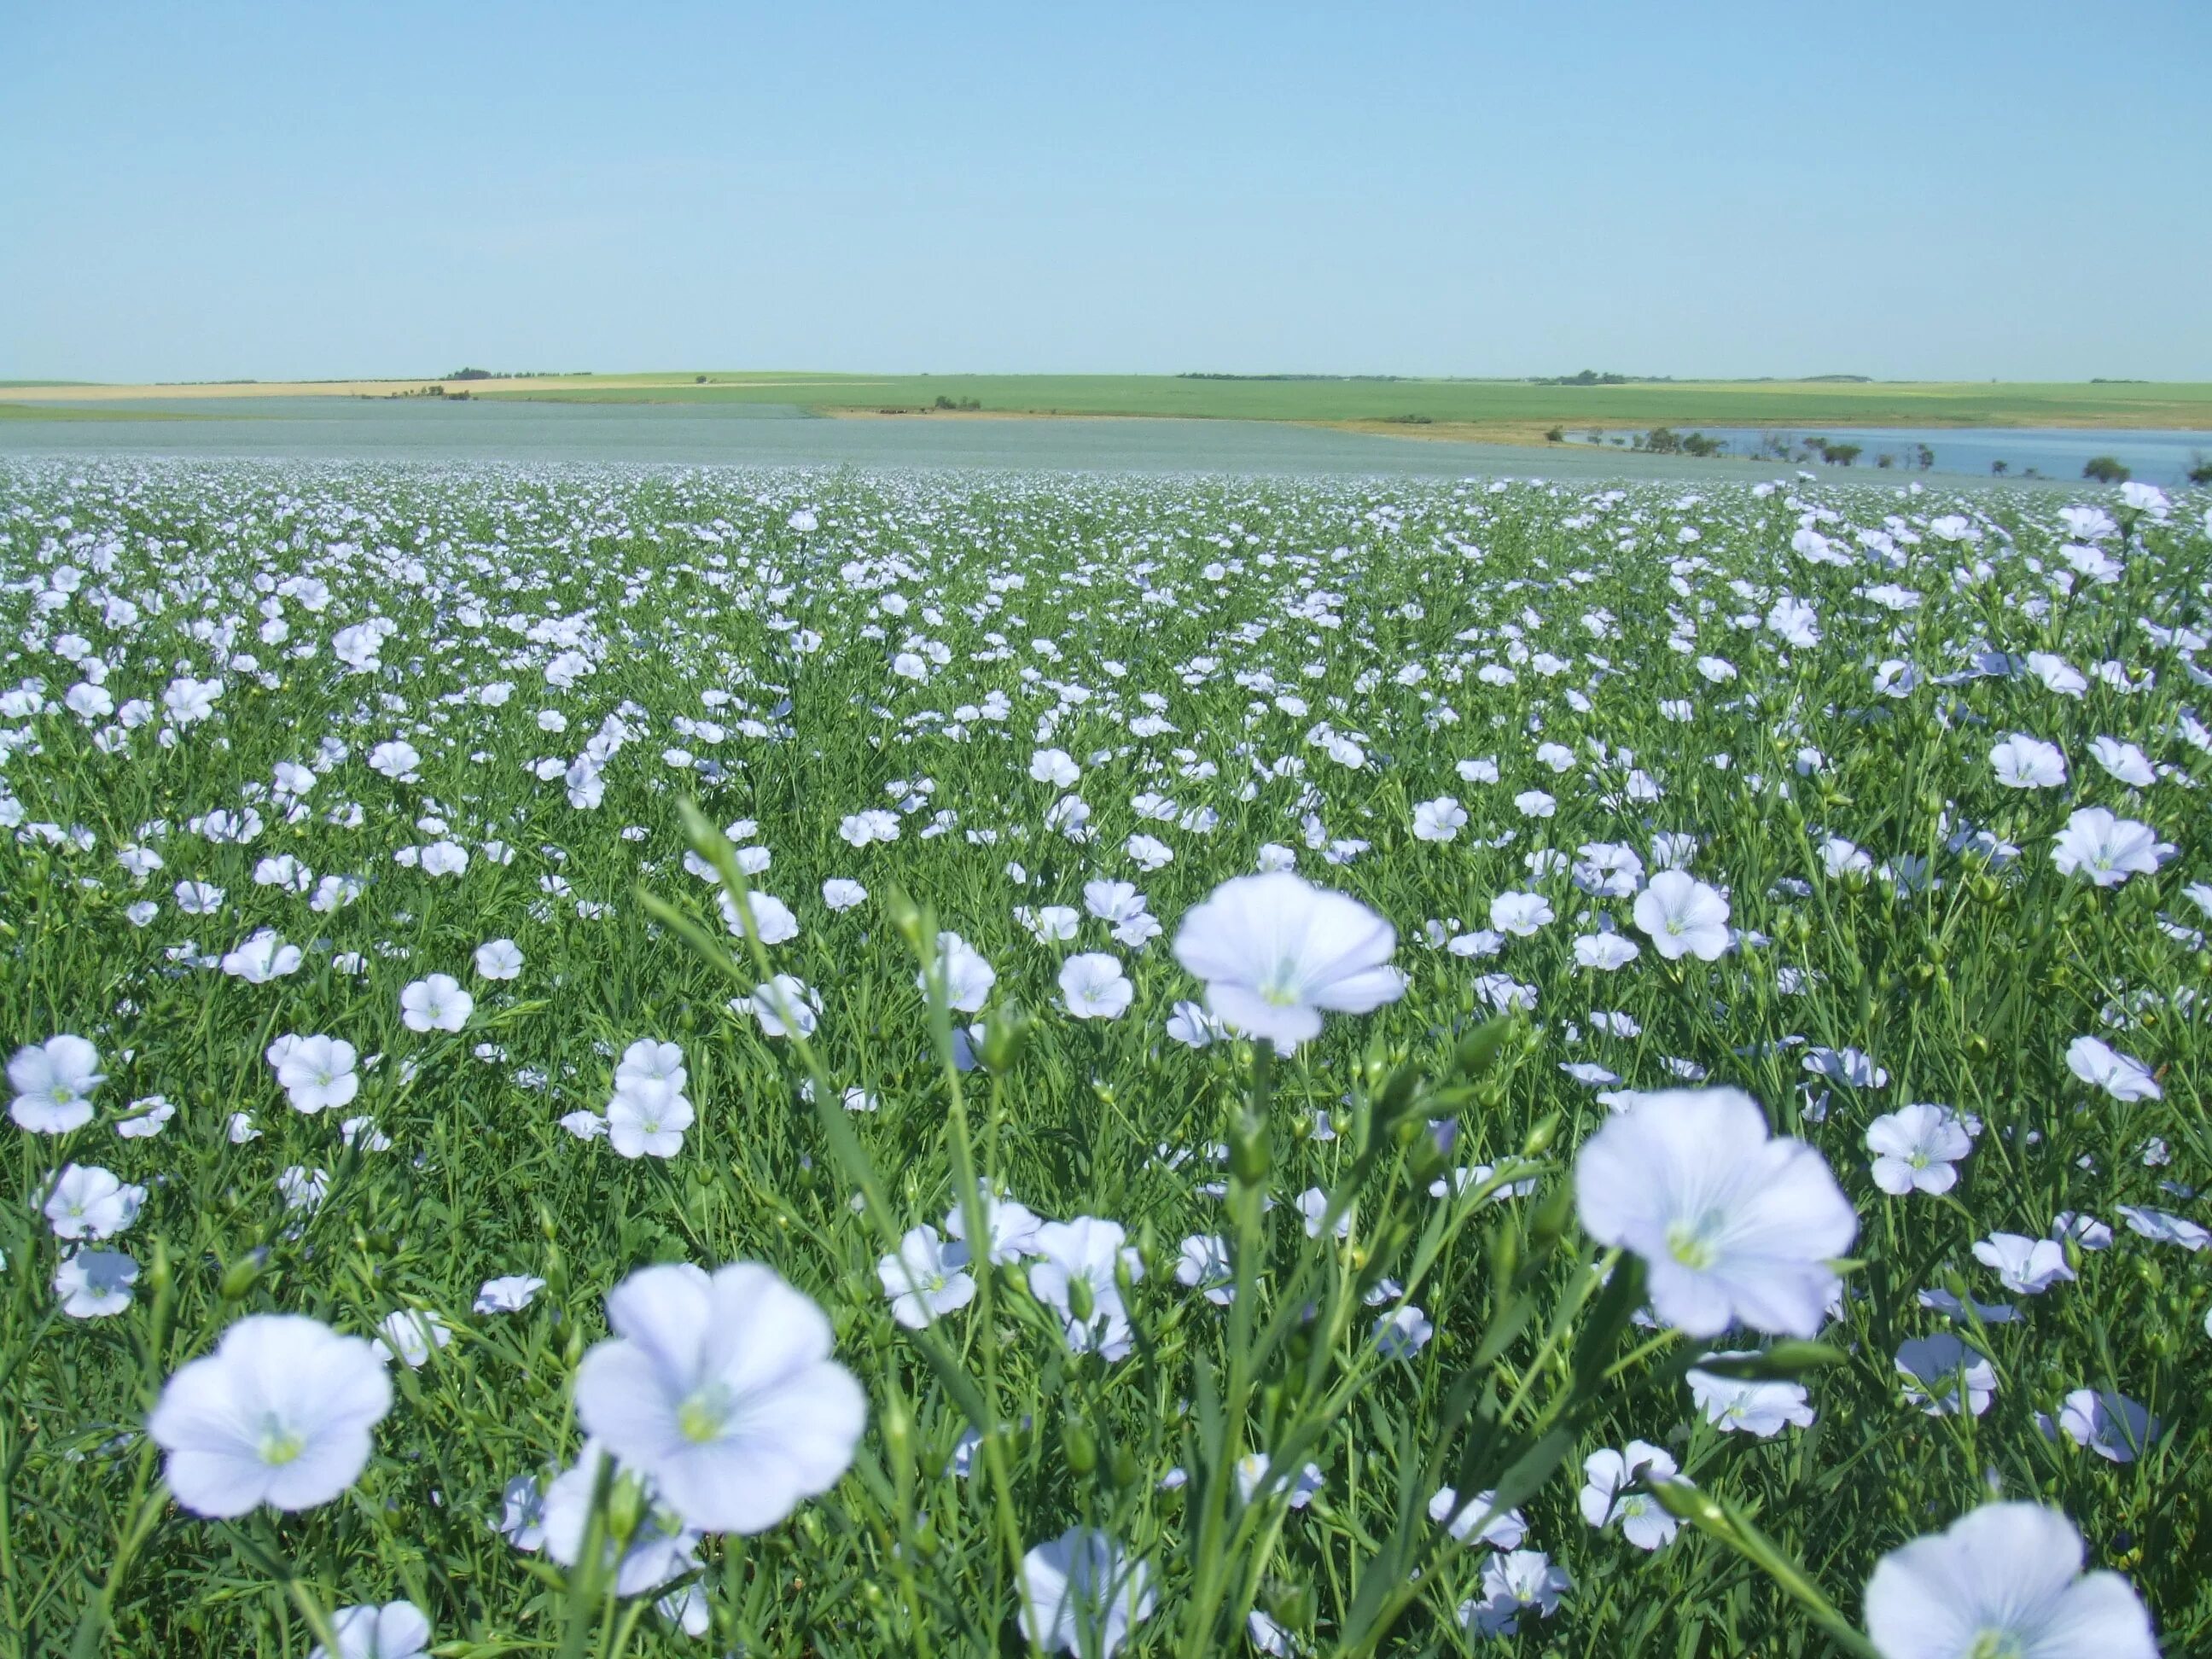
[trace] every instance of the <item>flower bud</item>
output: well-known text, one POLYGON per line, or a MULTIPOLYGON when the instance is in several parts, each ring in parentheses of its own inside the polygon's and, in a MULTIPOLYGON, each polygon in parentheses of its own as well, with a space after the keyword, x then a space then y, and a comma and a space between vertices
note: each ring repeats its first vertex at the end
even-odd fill
POLYGON ((894 927, 908 945, 918 951, 925 951, 921 912, 902 888, 893 886, 885 899, 885 905, 894 927))
POLYGON ((1257 1115, 1248 1110, 1241 1115, 1231 1133, 1230 1164, 1233 1178, 1245 1186, 1257 1188, 1265 1183, 1272 1162, 1267 1126, 1257 1115))
POLYGON ((220 1283, 220 1295, 226 1303, 240 1301, 248 1294, 262 1275, 266 1265, 268 1252, 265 1248, 258 1248, 246 1253, 226 1268, 220 1283))
POLYGON ((646 1503, 642 1484, 635 1475, 625 1473, 616 1480, 610 1493, 607 1509, 607 1525, 611 1536, 619 1546, 635 1534, 645 1516, 646 1503))
POLYGON ((1026 1046, 1033 1023, 1017 1002, 1007 1001, 994 1008, 988 1018, 981 1052, 984 1065, 993 1074, 1002 1073, 1012 1067, 1026 1046))
POLYGON ((1065 1457, 1071 1470, 1079 1475, 1088 1475, 1097 1467, 1098 1453, 1096 1439, 1079 1420, 1071 1416, 1063 1425, 1061 1438, 1065 1457))

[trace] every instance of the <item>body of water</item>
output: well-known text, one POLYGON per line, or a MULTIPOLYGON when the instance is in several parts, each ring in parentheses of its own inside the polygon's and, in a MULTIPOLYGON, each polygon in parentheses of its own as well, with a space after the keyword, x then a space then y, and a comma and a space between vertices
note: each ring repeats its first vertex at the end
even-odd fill
MULTIPOLYGON (((1224 474, 1530 477, 1581 483, 1616 479, 1721 482, 1773 476, 1799 463, 1657 456, 1578 441, 1541 447, 1514 447, 1381 435, 1267 422, 1146 418, 821 418, 793 406, 289 398, 102 404, 114 418, 94 420, 0 419, 0 454, 549 461, 1224 474)), ((1991 459, 2006 459, 2010 473, 2075 483, 2090 455, 2113 454, 2144 482, 2180 485, 2195 452, 2212 453, 2212 434, 2179 432, 1826 428, 1816 435, 1863 446, 1859 464, 1848 470, 1811 465, 1823 476, 1904 483, 1917 477, 1989 480, 1991 459), (1935 474, 1904 470, 1914 445, 1924 443, 1936 453, 1935 474), (1883 473, 1874 465, 1879 453, 1893 453, 1899 466, 1883 473)), ((1758 452, 1768 434, 1751 428, 1707 429, 1740 459, 1758 452)), ((1796 455, 1810 430, 1788 433, 1796 455)))
MULTIPOLYGON (((1853 470, 1877 470, 1880 455, 1891 454, 1894 469, 1911 469, 1918 447, 1925 446, 1934 455, 1933 471, 1961 476, 1995 477, 1994 463, 2003 463, 2006 475, 2081 482, 2083 467, 2092 458, 2110 456, 2128 468, 2134 479, 2170 489, 2185 487, 2191 465, 2212 455, 2212 432, 2119 429, 2037 428, 1694 428, 1726 442, 1732 456, 1756 456, 1774 439, 1785 446, 1793 458, 1803 453, 1807 441, 1816 438, 1862 447, 1853 470)), ((1581 434, 1570 433, 1571 439, 1587 443, 1581 434)))
POLYGON ((818 417, 796 408, 768 405, 293 398, 106 404, 114 413, 192 416, 191 419, 0 420, 0 454, 26 454, 706 464, 784 466, 1304 475, 1682 478, 1710 472, 1711 465, 1673 458, 1602 454, 1562 446, 1507 447, 1377 435, 1267 422, 1140 418, 818 417))

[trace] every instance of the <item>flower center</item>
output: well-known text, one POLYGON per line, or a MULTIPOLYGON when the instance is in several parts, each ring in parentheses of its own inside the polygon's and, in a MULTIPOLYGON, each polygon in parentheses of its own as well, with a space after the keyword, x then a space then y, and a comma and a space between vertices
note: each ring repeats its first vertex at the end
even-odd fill
POLYGON ((265 1465, 273 1468, 283 1467, 296 1460, 306 1449, 306 1437, 272 1413, 264 1419, 258 1448, 259 1455, 265 1465))
POLYGON ((729 1417, 731 1403, 727 1389, 720 1382, 711 1382, 683 1401, 678 1411, 678 1426, 686 1440, 699 1445, 720 1438, 729 1417))
POLYGON ((1711 1218, 1704 1217, 1671 1223, 1665 1236, 1668 1255, 1680 1264, 1694 1271, 1710 1270, 1718 1260, 1719 1250, 1711 1236, 1714 1227, 1711 1218))
POLYGON ((2000 1628, 1986 1628, 1978 1632, 1964 1654, 1963 1659, 2023 1659, 2027 1650, 2020 1638, 2011 1631, 2000 1628))

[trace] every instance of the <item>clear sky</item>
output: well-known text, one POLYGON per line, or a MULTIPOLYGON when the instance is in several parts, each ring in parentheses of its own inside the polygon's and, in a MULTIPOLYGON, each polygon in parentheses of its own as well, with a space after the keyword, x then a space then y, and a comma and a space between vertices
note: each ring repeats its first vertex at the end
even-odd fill
POLYGON ((1853 0, 1853 3, 1236 3, 562 4, 0 1, 0 376, 121 380, 432 375, 467 363, 503 369, 803 368, 890 371, 1295 371, 1510 375, 1600 369, 1682 375, 2212 379, 2212 0, 1853 0))

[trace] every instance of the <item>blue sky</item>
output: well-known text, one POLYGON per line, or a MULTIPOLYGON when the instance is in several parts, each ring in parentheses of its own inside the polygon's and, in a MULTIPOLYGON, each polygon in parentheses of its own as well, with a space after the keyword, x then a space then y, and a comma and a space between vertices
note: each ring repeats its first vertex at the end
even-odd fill
POLYGON ((0 376, 125 380, 436 374, 466 362, 504 368, 1540 374, 1591 368, 1691 376, 1853 372, 1885 377, 2212 379, 2212 232, 2203 167, 2212 152, 2212 6, 2203 0, 1806 4, 884 5, 106 4, 15 0, 0 7, 0 376))

